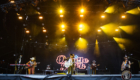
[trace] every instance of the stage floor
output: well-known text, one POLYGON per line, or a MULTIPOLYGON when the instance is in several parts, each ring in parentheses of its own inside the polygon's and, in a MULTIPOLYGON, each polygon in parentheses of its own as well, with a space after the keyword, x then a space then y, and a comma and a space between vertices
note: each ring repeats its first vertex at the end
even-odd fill
MULTIPOLYGON (((0 80, 121 80, 121 74, 104 74, 90 75, 73 75, 70 77, 66 75, 30 75, 16 74, 0 74, 0 80)), ((140 80, 140 74, 132 74, 132 79, 130 80, 140 80)))

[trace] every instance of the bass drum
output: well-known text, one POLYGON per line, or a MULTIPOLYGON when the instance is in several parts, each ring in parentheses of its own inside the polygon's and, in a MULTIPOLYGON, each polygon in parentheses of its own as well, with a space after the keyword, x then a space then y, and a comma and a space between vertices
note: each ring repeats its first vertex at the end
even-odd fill
POLYGON ((123 80, 130 80, 132 77, 132 75, 130 71, 126 70, 125 69, 122 73, 122 77, 121 75, 122 79, 123 80))

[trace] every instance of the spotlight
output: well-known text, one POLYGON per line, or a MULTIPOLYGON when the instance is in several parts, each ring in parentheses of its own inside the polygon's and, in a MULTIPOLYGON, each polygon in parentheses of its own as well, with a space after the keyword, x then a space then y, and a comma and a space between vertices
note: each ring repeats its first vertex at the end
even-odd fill
POLYGON ((26 30, 26 33, 29 34, 31 32, 28 30, 26 30))
POLYGON ((62 29, 63 33, 65 30, 66 29, 62 29))
POLYGON ((82 29, 78 29, 81 31, 82 31, 82 29))
POLYGON ((85 15, 80 15, 80 17, 83 17, 85 15))
POLYGON ((98 32, 101 32, 100 28, 99 30, 98 28, 98 32))
POLYGON ((21 20, 24 18, 21 16, 19 16, 18 19, 21 20))
POLYGON ((66 26, 63 25, 60 27, 64 28, 66 26))
POLYGON ((105 18, 105 15, 102 15, 101 18, 105 18))
POLYGON ((126 18, 126 16, 124 15, 122 15, 121 18, 126 18))
POLYGON ((84 26, 81 24, 78 26, 81 28, 84 26))
POLYGON ((43 16, 39 16, 40 21, 42 18, 43 20, 43 16))
POLYGON ((15 1, 13 0, 11 0, 10 3, 15 3, 15 1))
POLYGON ((84 9, 81 9, 81 13, 85 12, 84 11, 84 9))
POLYGON ((43 29, 43 32, 46 33, 48 31, 45 29, 43 29))
POLYGON ((62 15, 60 15, 60 17, 65 17, 62 15))
POLYGON ((120 31, 117 29, 115 29, 115 31, 120 31))
POLYGON ((60 13, 64 12, 62 11, 64 10, 60 10, 60 13))

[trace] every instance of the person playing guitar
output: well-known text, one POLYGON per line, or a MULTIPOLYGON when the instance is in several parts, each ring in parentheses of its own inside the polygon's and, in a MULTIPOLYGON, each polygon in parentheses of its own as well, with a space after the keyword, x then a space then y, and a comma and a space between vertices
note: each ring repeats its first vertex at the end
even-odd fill
POLYGON ((100 66, 98 65, 100 64, 96 65, 96 61, 95 60, 91 61, 93 62, 91 66, 92 71, 92 75, 93 73, 96 74, 96 70, 97 66, 100 66))
POLYGON ((124 61, 123 62, 121 66, 121 71, 127 70, 130 71, 131 62, 129 60, 128 62, 128 58, 126 54, 124 58, 126 60, 124 61))
POLYGON ((34 74, 35 70, 35 68, 37 64, 35 60, 35 57, 30 58, 30 61, 25 64, 27 65, 26 68, 28 68, 28 74, 34 74))

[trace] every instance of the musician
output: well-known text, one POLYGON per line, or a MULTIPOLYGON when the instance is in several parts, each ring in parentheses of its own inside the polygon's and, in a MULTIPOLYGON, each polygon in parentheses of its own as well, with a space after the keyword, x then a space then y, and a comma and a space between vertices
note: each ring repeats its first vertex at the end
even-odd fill
POLYGON ((34 74, 35 70, 35 68, 37 64, 35 60, 35 57, 30 58, 30 61, 25 64, 30 65, 29 67, 28 65, 28 74, 34 74))
POLYGON ((129 70, 130 71, 131 62, 129 61, 127 55, 125 55, 124 59, 126 60, 124 61, 123 62, 121 66, 121 70, 124 71, 125 70, 129 70))
POLYGON ((74 66, 74 54, 70 54, 70 59, 69 57, 68 62, 71 64, 68 68, 68 74, 72 74, 71 75, 73 74, 74 66))
POLYGON ((91 66, 92 70, 92 74, 96 74, 96 67, 97 69, 96 61, 95 60, 91 61, 93 62, 91 66))

